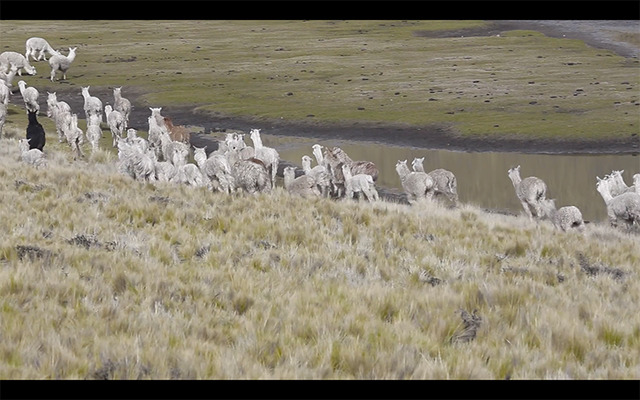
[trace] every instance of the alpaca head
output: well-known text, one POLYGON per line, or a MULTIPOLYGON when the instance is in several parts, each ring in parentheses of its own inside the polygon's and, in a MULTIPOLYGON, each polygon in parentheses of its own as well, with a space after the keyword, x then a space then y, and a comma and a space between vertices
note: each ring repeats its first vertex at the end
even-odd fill
POLYGON ((404 160, 398 160, 396 164, 396 170, 400 175, 409 171, 407 165, 407 161, 406 159, 404 160))
POLYGON ((416 170, 422 166, 424 161, 425 156, 420 158, 414 158, 412 162, 412 167, 415 171, 416 170))
POLYGON ((135 129, 131 128, 130 127, 127 131, 127 138, 132 139, 137 137, 137 131, 135 129))
POLYGON ((255 141, 260 139, 260 129, 251 129, 250 134, 250 138, 255 141))
POLYGON ((36 75, 36 68, 34 66, 28 65, 23 67, 28 74, 31 75, 36 75))
POLYGON ((516 167, 510 168, 508 171, 508 175, 510 179, 514 180, 515 179, 519 179, 520 175, 520 165, 519 165, 516 167))
POLYGON ((107 119, 109 115, 113 110, 113 109, 111 105, 107 105, 103 108, 105 109, 105 114, 107 115, 107 119))
POLYGON ((303 157, 302 155, 302 164, 310 166, 311 164, 312 159, 308 155, 304 155, 303 157))
POLYGON ((81 87, 82 92, 81 93, 82 96, 89 96, 89 92, 90 86, 86 86, 88 87, 81 87))
POLYGON ((207 156, 206 155, 206 146, 201 148, 194 146, 192 146, 194 151, 194 160, 196 160, 196 163, 199 159, 202 160, 206 160, 207 156))

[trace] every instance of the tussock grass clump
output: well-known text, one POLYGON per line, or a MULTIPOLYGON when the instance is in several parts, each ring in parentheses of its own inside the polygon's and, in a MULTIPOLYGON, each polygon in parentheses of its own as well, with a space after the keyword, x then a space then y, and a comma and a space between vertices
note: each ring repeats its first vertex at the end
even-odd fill
POLYGON ((559 232, 546 222, 531 222, 527 218, 490 214, 468 204, 453 210, 431 202, 410 206, 384 202, 369 203, 297 198, 278 187, 267 195, 226 195, 181 186, 143 184, 118 174, 109 155, 73 161, 67 148, 51 140, 46 150, 50 168, 37 170, 18 162, 16 139, 0 139, 0 183, 4 189, 0 210, 0 258, 0 318, 2 325, 0 377, 4 379, 232 379, 244 378, 329 379, 638 379, 640 320, 635 305, 640 302, 638 234, 613 230, 606 225, 589 224, 584 234, 559 232))

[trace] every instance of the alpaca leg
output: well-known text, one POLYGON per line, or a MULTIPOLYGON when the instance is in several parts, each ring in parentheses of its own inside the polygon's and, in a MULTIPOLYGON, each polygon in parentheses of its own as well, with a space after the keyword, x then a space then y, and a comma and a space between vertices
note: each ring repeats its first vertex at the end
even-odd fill
POLYGON ((51 73, 50 74, 50 79, 53 83, 55 79, 55 69, 52 69, 51 73))
POLYGON ((372 187, 371 190, 374 202, 379 200, 379 195, 375 187, 372 187))
POLYGON ((521 201, 522 206, 524 209, 527 216, 531 219, 533 218, 531 211, 529 207, 529 204, 525 201, 521 201))
POLYGON ((346 188, 345 197, 344 195, 345 200, 348 199, 352 199, 354 194, 352 190, 350 188, 346 188))

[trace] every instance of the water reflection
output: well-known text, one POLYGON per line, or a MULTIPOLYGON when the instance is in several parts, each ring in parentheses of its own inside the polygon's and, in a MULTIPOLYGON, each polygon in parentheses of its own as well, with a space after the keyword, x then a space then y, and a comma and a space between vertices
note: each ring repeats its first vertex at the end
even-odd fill
POLYGON ((595 188, 596 176, 602 177, 614 170, 624 170, 623 176, 628 185, 632 185, 632 175, 640 172, 640 160, 637 156, 627 155, 544 155, 509 153, 472 153, 390 146, 381 144, 338 141, 316 141, 308 139, 277 138, 263 135, 265 143, 274 143, 280 154, 282 159, 300 165, 302 155, 312 156, 311 145, 317 143, 326 146, 340 146, 355 160, 365 160, 374 162, 380 170, 378 185, 389 188, 401 189, 401 184, 395 170, 396 161, 407 159, 410 164, 414 157, 425 157, 424 164, 426 172, 440 167, 452 171, 458 179, 458 192, 461 202, 474 204, 484 208, 510 211, 519 213, 523 210, 516 198, 512 184, 507 175, 507 169, 520 164, 522 178, 534 175, 544 180, 548 187, 547 197, 556 199, 556 206, 575 205, 582 211, 585 220, 597 222, 606 220, 606 210, 603 200, 595 188))

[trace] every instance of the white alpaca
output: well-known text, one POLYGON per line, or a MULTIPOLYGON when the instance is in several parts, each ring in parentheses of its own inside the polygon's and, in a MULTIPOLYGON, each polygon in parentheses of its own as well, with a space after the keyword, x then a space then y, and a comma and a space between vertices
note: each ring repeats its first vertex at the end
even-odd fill
POLYGON ((63 116, 62 127, 66 140, 70 144, 71 148, 74 153, 74 160, 80 157, 84 157, 84 154, 82 150, 81 145, 84 143, 83 132, 78 126, 78 121, 77 114, 66 114, 63 116))
POLYGON ((63 79, 66 80, 66 73, 75 59, 76 55, 76 51, 77 47, 69 48, 69 52, 67 56, 59 53, 54 55, 49 59, 49 63, 52 69, 50 75, 50 79, 52 82, 55 80, 56 72, 60 70, 63 74, 63 79))
POLYGON ((10 64, 10 67, 9 72, 0 71, 0 83, 4 83, 5 84, 7 88, 11 88, 13 86, 12 84, 13 80, 17 74, 18 68, 18 67, 13 64, 10 64))
POLYGON ((508 170, 508 176, 512 182, 517 197, 521 203, 527 215, 531 220, 534 216, 539 219, 542 215, 542 211, 539 204, 540 201, 545 199, 547 187, 544 181, 539 178, 532 176, 521 180, 520 173, 520 164, 516 167, 508 170))
POLYGON ((164 161, 159 163, 156 159, 155 164, 155 173, 157 181, 162 182, 171 182, 176 180, 176 176, 178 173, 178 169, 174 165, 169 162, 164 161))
POLYGON ((201 187, 207 186, 208 180, 202 173, 199 168, 194 164, 190 163, 186 163, 176 167, 178 171, 171 181, 184 184, 188 186, 201 187))
POLYGON ((307 198, 319 197, 321 194, 317 187, 315 179, 308 175, 302 175, 296 178, 295 175, 295 167, 288 166, 284 168, 284 187, 289 193, 301 196, 307 198))
POLYGON ((245 191, 251 194, 262 192, 269 192, 272 188, 270 176, 263 162, 255 157, 247 160, 240 159, 238 152, 230 149, 225 153, 231 167, 236 189, 245 191))
POLYGON ((435 184, 430 175, 424 172, 410 171, 407 165, 407 160, 399 161, 396 163, 396 171, 400 179, 404 191, 407 195, 408 203, 413 204, 421 199, 432 199, 434 192, 434 188, 435 184))
POLYGON ((240 159, 249 159, 255 157, 255 150, 252 146, 247 146, 244 140, 244 134, 228 133, 225 136, 225 140, 224 142, 227 148, 238 152, 240 159))
POLYGON ((119 112, 114 110, 110 105, 106 105, 104 109, 105 116, 112 136, 112 144, 115 149, 119 140, 123 138, 124 131, 125 125, 125 121, 123 115, 119 112))
POLYGON ((166 138, 170 140, 168 129, 164 123, 164 118, 160 115, 161 108, 150 108, 151 114, 148 118, 148 140, 151 148, 153 148, 158 158, 162 158, 164 161, 168 161, 168 159, 163 158, 162 143, 161 136, 166 134, 166 138))
POLYGON ((89 90, 90 86, 82 87, 82 91, 81 94, 84 99, 84 103, 83 108, 85 112, 86 119, 89 119, 90 115, 94 115, 98 116, 100 121, 102 121, 103 108, 102 101, 97 97, 90 95, 89 90))
POLYGON ((618 226, 619 221, 623 221, 629 228, 634 224, 640 224, 640 195, 632 192, 627 192, 615 197, 611 195, 610 186, 612 182, 609 176, 601 180, 598 176, 597 181, 596 188, 602 197, 606 205, 609 222, 614 227, 618 226))
POLYGON ((640 195, 640 173, 636 174, 634 174, 633 179, 634 183, 634 187, 636 194, 640 195))
MULTIPOLYGON (((131 145, 136 147, 145 154, 148 150, 150 150, 149 142, 145 139, 137 135, 137 131, 130 127, 127 131, 127 135, 125 139, 124 138, 125 142, 131 145)), ((154 154, 155 157, 155 151, 154 154)))
POLYGON ((582 214, 578 208, 574 206, 566 206, 556 209, 555 203, 555 199, 545 199, 540 201, 541 208, 544 214, 552 223, 557 229, 560 229, 565 232, 573 228, 583 232, 585 226, 582 214))
POLYGON ((189 151, 189 147, 185 144, 181 142, 172 141, 170 145, 171 151, 170 149, 169 160, 173 165, 177 167, 181 167, 187 164, 187 160, 190 153, 189 151))
POLYGON ((368 201, 375 201, 379 199, 377 191, 375 188, 375 184, 372 176, 368 174, 363 174, 351 175, 351 168, 348 164, 343 164, 342 169, 345 181, 345 199, 352 199, 354 194, 357 194, 359 199, 364 195, 368 201))
POLYGON ((65 136, 63 130, 63 126, 64 116, 68 114, 70 115, 71 111, 69 104, 63 101, 58 101, 57 96, 55 92, 52 93, 48 92, 47 105, 48 106, 47 113, 47 117, 52 118, 56 126, 56 130, 59 138, 59 142, 61 143, 65 141, 65 136))
POLYGON ((118 162, 118 170, 122 173, 127 174, 136 180, 143 181, 156 181, 156 162, 152 152, 142 152, 138 147, 130 145, 123 140, 119 140, 117 144, 119 161, 118 162))
POLYGON ((271 186, 275 188, 275 183, 278 166, 280 158, 278 152, 274 149, 270 147, 263 146, 261 138, 259 129, 252 129, 250 132, 250 137, 253 142, 255 153, 255 157, 263 162, 271 175, 271 186))
POLYGON ((302 168, 305 174, 311 176, 315 180, 316 184, 320 189, 322 195, 326 197, 329 193, 330 187, 331 185, 329 172, 327 170, 323 165, 318 165, 312 168, 311 167, 311 157, 306 155, 302 157, 302 168))
POLYGON ((38 90, 34 87, 27 87, 25 81, 21 80, 18 83, 19 88, 24 101, 27 112, 29 111, 38 113, 40 109, 38 102, 39 94, 38 90))
POLYGON ((611 194, 614 197, 627 192, 634 192, 636 187, 631 187, 627 186, 623 179, 622 174, 625 170, 614 170, 608 176, 610 177, 609 182, 610 180, 609 186, 611 194))
MULTIPOLYGON (((434 186, 435 194, 444 194, 455 207, 458 203, 457 184, 457 180, 455 176, 452 172, 445 169, 440 168, 427 173, 434 180, 434 186)), ((425 172, 423 164, 424 160, 424 156, 420 158, 415 158, 412 162, 412 170, 418 172, 425 172)))
POLYGON ((230 165, 228 160, 223 154, 214 154, 206 155, 206 147, 200 148, 194 146, 194 159, 203 174, 209 179, 216 190, 229 194, 234 190, 234 181, 230 165))
POLYGON ((4 72, 10 69, 10 65, 12 64, 16 66, 18 75, 22 77, 22 70, 23 70, 30 75, 36 75, 36 70, 22 54, 16 52, 10 51, 6 51, 0 54, 0 70, 4 72))
POLYGON ((28 61, 30 55, 34 61, 39 61, 42 59, 47 62, 46 53, 47 51, 51 56, 55 55, 59 53, 51 47, 49 43, 45 39, 38 37, 32 37, 26 40, 25 46, 26 48, 25 57, 28 61))
POLYGON ((91 144, 92 153, 96 151, 99 147, 99 141, 102 136, 102 130, 100 126, 100 121, 97 120, 97 117, 92 116, 87 122, 87 128, 85 132, 85 137, 86 135, 87 141, 91 144))
POLYGON ((130 101, 121 95, 121 87, 117 87, 113 89, 114 99, 114 105, 113 109, 121 113, 123 117, 125 122, 125 126, 128 126, 129 118, 132 108, 130 101))
POLYGON ((29 149, 29 139, 21 139, 18 141, 19 149, 21 153, 20 157, 21 161, 36 167, 47 167, 47 162, 43 152, 40 150, 35 148, 33 149, 29 149))

